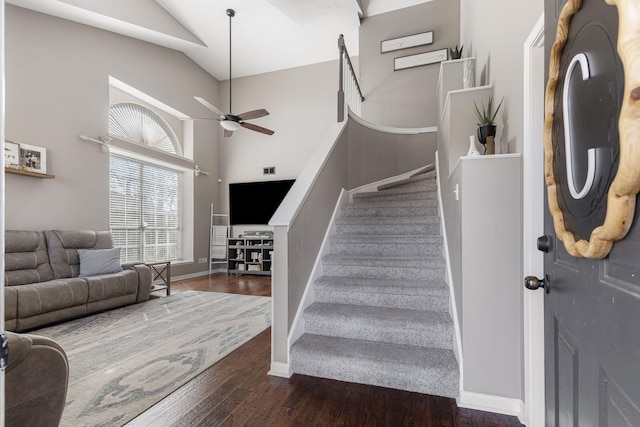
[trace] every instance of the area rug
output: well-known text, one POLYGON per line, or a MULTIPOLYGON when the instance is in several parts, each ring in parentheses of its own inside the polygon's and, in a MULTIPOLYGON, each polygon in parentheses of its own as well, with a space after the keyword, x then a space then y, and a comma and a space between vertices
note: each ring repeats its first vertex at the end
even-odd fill
POLYGON ((69 388, 61 426, 118 426, 124 424, 143 412, 228 354, 270 326, 271 322, 271 299, 267 297, 251 296, 206 292, 189 291, 117 309, 32 332, 55 340, 64 348, 68 356, 70 368, 69 388))

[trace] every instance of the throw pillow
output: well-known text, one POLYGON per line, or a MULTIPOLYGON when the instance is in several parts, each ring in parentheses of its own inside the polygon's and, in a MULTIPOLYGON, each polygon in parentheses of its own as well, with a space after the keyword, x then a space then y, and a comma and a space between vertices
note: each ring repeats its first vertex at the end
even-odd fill
POLYGON ((111 249, 78 249, 78 253, 80 261, 80 270, 79 277, 94 276, 94 275, 107 274, 123 271, 123 269, 120 263, 120 248, 113 248, 111 249))

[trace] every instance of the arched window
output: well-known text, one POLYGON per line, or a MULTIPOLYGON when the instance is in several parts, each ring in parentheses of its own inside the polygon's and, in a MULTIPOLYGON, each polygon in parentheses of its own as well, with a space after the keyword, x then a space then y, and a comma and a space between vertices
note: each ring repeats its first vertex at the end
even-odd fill
POLYGON ((116 103, 110 108, 109 121, 109 131, 110 135, 133 141, 173 154, 182 156, 182 149, 175 134, 171 128, 162 117, 153 111, 140 104, 129 102, 116 103))
MULTIPOLYGON (((109 199, 110 226, 115 246, 121 247, 121 258, 123 262, 140 261, 149 262, 182 260, 183 256, 182 252, 183 228, 182 224, 183 198, 183 180, 184 170, 160 162, 152 156, 130 156, 128 152, 113 148, 110 153, 110 163, 109 178, 110 184, 109 199)), ((111 136, 138 143, 173 154, 182 155, 181 147, 171 127, 155 112, 139 104, 128 102, 114 104, 110 109, 109 120, 109 130, 111 136)))

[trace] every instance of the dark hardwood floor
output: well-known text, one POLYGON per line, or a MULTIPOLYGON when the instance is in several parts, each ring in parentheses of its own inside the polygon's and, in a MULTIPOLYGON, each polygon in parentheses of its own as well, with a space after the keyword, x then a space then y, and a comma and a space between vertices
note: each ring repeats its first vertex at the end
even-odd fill
MULTIPOLYGON (((458 408, 455 400, 384 388, 297 375, 287 379, 267 375, 270 365, 270 341, 271 331, 268 329, 214 365, 131 422, 134 426, 274 426, 394 426, 447 427, 451 426, 480 427, 502 427, 521 426, 517 418, 478 411, 458 408)), ((232 276, 218 275, 173 283, 171 293, 191 290, 271 296, 270 278, 254 276, 232 276)))

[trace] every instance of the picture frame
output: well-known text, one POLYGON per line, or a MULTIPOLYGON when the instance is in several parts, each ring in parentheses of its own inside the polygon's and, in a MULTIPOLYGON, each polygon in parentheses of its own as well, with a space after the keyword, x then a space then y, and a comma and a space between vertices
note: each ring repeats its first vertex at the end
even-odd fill
POLYGON ((27 144, 19 144, 19 153, 20 151, 19 161, 20 167, 25 170, 42 174, 46 174, 46 148, 27 144))
POLYGON ((5 163, 4 164, 5 168, 9 168, 18 169, 20 166, 20 144, 16 142, 10 141, 5 141, 4 156, 5 163))
POLYGON ((433 43, 434 39, 434 35, 433 31, 428 31, 426 32, 410 35, 392 39, 381 41, 381 53, 383 53, 410 48, 425 45, 429 45, 433 43))
POLYGON ((448 48, 443 48, 445 49, 436 50, 417 54, 394 58, 394 71, 417 67, 446 61, 448 58, 448 48))

